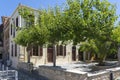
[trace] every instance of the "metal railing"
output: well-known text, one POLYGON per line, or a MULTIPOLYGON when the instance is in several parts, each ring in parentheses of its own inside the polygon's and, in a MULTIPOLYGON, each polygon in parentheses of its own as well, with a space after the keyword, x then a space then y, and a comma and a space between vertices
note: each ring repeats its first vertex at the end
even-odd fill
POLYGON ((3 70, 5 71, 0 71, 0 80, 18 80, 18 72, 15 70, 3 70))

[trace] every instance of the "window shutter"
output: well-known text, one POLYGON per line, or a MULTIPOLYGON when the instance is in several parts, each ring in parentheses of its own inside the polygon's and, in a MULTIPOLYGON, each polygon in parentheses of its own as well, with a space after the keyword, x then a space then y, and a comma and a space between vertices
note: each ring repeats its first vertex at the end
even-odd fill
POLYGON ((64 47, 64 56, 66 56, 66 44, 64 47))

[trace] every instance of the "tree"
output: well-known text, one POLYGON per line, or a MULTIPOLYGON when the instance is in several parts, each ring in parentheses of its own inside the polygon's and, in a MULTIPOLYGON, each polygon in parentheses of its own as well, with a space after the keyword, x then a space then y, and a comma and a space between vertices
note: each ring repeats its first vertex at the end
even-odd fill
POLYGON ((114 43, 115 41, 118 47, 118 56, 119 66, 120 64, 120 26, 118 25, 112 32, 114 33, 111 35, 114 41, 114 43))
MULTIPOLYGON (((35 26, 35 23, 34 10, 26 7, 20 7, 19 11, 18 9, 19 13, 24 20, 26 24, 25 23, 25 27, 21 26, 23 27, 19 29, 17 33, 17 35, 14 40, 17 44, 27 47, 28 59, 28 63, 30 63, 30 50, 31 50, 33 46, 37 46, 40 45, 40 46, 44 45, 47 41, 49 39, 47 39, 49 35, 47 34, 49 33, 47 29, 47 28, 42 25, 41 27, 40 24, 36 24, 35 26)), ((36 12, 39 13, 39 11, 36 12)))
MULTIPOLYGON (((100 63, 101 61, 102 63, 104 59, 109 52, 112 47, 111 47, 113 44, 111 36, 112 35, 112 31, 114 28, 114 24, 117 18, 116 11, 114 5, 113 5, 106 0, 67 0, 66 5, 64 8, 60 9, 61 8, 57 6, 54 8, 50 8, 47 10, 44 9, 40 10, 39 15, 40 13, 39 18, 37 24, 38 25, 34 25, 34 16, 32 10, 22 9, 21 9, 19 13, 20 13, 27 23, 31 24, 31 22, 33 22, 31 26, 29 26, 28 33, 26 33, 26 35, 30 35, 28 39, 29 40, 24 40, 22 41, 27 41, 29 42, 24 42, 22 43, 26 43, 27 46, 36 44, 39 45, 48 44, 52 44, 54 47, 54 66, 56 66, 55 61, 56 60, 55 58, 56 54, 55 45, 59 43, 60 40, 63 43, 67 44, 68 43, 65 43, 69 41, 74 43, 74 45, 81 44, 81 42, 88 42, 91 46, 91 43, 94 43, 94 45, 92 45, 92 47, 87 44, 87 46, 85 50, 89 50, 98 54, 99 54, 100 63), (93 49, 96 48, 96 50, 93 49), (91 48, 92 50, 92 51, 90 50, 91 48)), ((21 41, 21 38, 17 38, 20 39, 21 41)))
MULTIPOLYGON (((39 11, 41 12, 38 11, 39 15, 38 17, 38 21, 36 22, 36 26, 35 24, 34 17, 30 17, 30 16, 34 16, 34 10, 32 13, 32 10, 28 8, 21 8, 19 11, 20 15, 25 19, 25 22, 30 24, 31 25, 26 25, 25 28, 23 28, 19 30, 17 35, 15 39, 15 42, 20 45, 27 46, 29 50, 28 51, 30 52, 30 48, 31 50, 32 46, 36 45, 40 45, 41 46, 45 44, 51 44, 53 45, 54 53, 53 52, 54 56, 53 59, 54 63, 53 66, 56 66, 56 44, 58 44, 60 39, 58 31, 59 31, 59 26, 61 25, 59 25, 61 18, 60 20, 61 12, 60 14, 60 9, 61 8, 57 7, 54 9, 50 8, 47 10, 43 9, 39 11)), ((29 57, 30 60, 30 55, 28 55, 29 57)), ((31 60, 27 61, 30 62, 30 61, 31 60)), ((29 53, 27 53, 29 54, 31 53, 29 53)))
MULTIPOLYGON (((72 33, 72 37, 68 38, 71 40, 76 44, 80 44, 82 40, 83 41, 88 42, 92 40, 94 40, 95 45, 97 49, 97 52, 95 53, 99 54, 99 58, 100 64, 103 62, 107 54, 111 53, 111 48, 113 49, 112 45, 115 44, 112 41, 111 34, 112 36, 112 30, 114 29, 114 25, 117 18, 115 6, 110 3, 106 0, 67 0, 68 4, 67 9, 65 10, 68 20, 67 18, 67 23, 69 23, 69 27, 70 26, 67 32, 70 30, 71 35, 72 33)), ((92 46, 87 46, 86 48, 90 47, 89 50, 91 47, 92 46)), ((66 35, 68 34, 70 33, 66 33, 66 35)), ((95 51, 94 49, 93 51, 95 51)))
POLYGON ((41 23, 47 28, 49 33, 48 44, 52 45, 53 47, 53 65, 55 68, 56 64, 56 52, 57 54, 56 49, 56 45, 59 44, 59 41, 62 40, 60 31, 61 31, 60 25, 61 27, 62 25, 61 26, 62 17, 60 7, 56 6, 55 8, 49 8, 48 10, 44 10, 44 13, 42 14, 40 14, 40 23, 41 23))
POLYGON ((81 45, 80 50, 81 51, 82 51, 86 53, 91 54, 93 55, 91 59, 92 60, 94 60, 95 56, 96 54, 97 56, 98 48, 97 47, 94 39, 90 39, 92 40, 87 40, 83 42, 81 42, 80 47, 81 45))
POLYGON ((112 34, 113 33, 111 36, 113 40, 119 43, 120 43, 120 26, 116 26, 118 27, 114 27, 116 28, 112 30, 112 34))

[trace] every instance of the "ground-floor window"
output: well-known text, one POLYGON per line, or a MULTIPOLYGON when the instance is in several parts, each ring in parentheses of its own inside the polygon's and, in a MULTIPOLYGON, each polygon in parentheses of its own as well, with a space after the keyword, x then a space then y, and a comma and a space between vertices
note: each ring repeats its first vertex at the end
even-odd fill
POLYGON ((57 56, 66 56, 66 46, 61 45, 57 45, 56 47, 57 51, 56 49, 57 53, 57 56))
POLYGON ((39 56, 43 56, 43 48, 41 46, 39 49, 39 56))
POLYGON ((11 56, 13 56, 13 45, 11 45, 11 56))
POLYGON ((34 56, 38 56, 38 46, 34 46, 32 49, 32 55, 34 56))

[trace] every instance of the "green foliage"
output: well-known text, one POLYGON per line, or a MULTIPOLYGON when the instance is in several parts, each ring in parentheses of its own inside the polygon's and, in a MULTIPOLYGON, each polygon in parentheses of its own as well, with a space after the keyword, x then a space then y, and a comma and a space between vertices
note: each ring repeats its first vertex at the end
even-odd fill
POLYGON ((26 45, 31 43, 31 39, 30 35, 31 37, 30 32, 28 29, 22 29, 24 30, 19 30, 17 33, 17 35, 14 40, 17 44, 24 46, 28 46, 26 45))
POLYGON ((61 8, 57 6, 54 8, 48 8, 48 10, 42 9, 39 11, 37 12, 39 13, 38 20, 37 24, 35 26, 34 11, 31 9, 25 8, 23 7, 19 9, 19 13, 25 20, 29 25, 25 25, 27 26, 25 27, 29 29, 24 29, 18 32, 18 34, 15 40, 18 44, 24 45, 26 46, 27 44, 42 45, 47 43, 56 44, 60 41, 63 43, 68 44, 65 42, 72 41, 73 41, 74 45, 79 44, 83 45, 81 47, 82 52, 83 51, 89 51, 92 53, 94 53, 99 54, 99 58, 103 59, 104 58, 109 54, 115 52, 116 52, 116 48, 117 42, 119 42, 120 41, 119 36, 119 29, 114 29, 114 25, 116 20, 118 16, 116 14, 116 9, 114 5, 110 3, 106 0, 67 0, 66 5, 65 7, 61 9, 61 8))
MULTIPOLYGON (((18 29, 17 35, 14 40, 17 44, 24 46, 32 45, 32 46, 36 45, 40 45, 41 46, 45 44, 47 41, 48 43, 48 38, 49 34, 48 36, 49 31, 48 31, 47 27, 43 26, 45 25, 44 22, 41 21, 40 23, 38 22, 35 26, 35 22, 34 11, 31 9, 26 7, 22 7, 18 10, 19 12, 19 13, 21 16, 25 21, 27 25, 26 24, 24 28, 22 25, 23 29, 22 27, 19 31, 18 29)), ((44 17, 43 19, 41 15, 41 19, 44 20, 44 17)), ((39 11, 36 13, 41 13, 39 11)))
POLYGON ((29 28, 30 26, 34 26, 35 22, 34 10, 30 8, 24 7, 26 6, 21 6, 20 8, 19 6, 18 12, 25 21, 26 23, 25 27, 26 25, 26 28, 29 28))
POLYGON ((112 32, 113 28, 114 30, 114 25, 117 18, 115 7, 115 6, 110 3, 106 0, 67 0, 68 2, 68 6, 66 10, 68 16, 69 14, 70 16, 70 18, 68 18, 69 25, 73 27, 72 28, 70 27, 73 31, 72 30, 73 38, 72 36, 73 41, 75 44, 80 43, 81 45, 81 50, 93 53, 97 53, 99 58, 101 61, 105 59, 106 56, 111 54, 116 53, 117 49, 116 42, 113 42, 113 39, 111 38, 112 32), (82 43, 79 42, 83 41, 82 42, 82 43))
POLYGON ((97 54, 98 50, 98 48, 97 47, 94 39, 90 39, 92 40, 88 40, 84 42, 81 42, 80 52, 81 51, 83 51, 88 52, 93 54, 97 54))
POLYGON ((112 31, 113 33, 112 37, 113 39, 114 40, 119 43, 120 43, 120 26, 117 27, 112 31))

